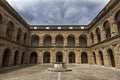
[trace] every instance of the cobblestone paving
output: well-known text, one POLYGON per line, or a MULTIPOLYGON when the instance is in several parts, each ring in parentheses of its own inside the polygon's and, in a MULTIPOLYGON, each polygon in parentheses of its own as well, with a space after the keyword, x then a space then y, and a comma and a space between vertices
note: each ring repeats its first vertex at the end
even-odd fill
POLYGON ((67 66, 72 68, 72 71, 66 72, 50 72, 45 69, 53 67, 53 65, 49 65, 47 64, 45 65, 34 65, 30 66, 16 67, 1 69, 0 70, 0 80, 120 80, 120 69, 109 68, 103 67, 98 66, 94 65, 83 64, 79 65, 69 65, 67 66))

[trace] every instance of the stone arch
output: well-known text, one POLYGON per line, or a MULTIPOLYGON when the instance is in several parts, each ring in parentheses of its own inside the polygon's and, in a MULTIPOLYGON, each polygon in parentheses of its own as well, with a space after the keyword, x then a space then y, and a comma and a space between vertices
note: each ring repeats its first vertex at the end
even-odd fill
POLYGON ((38 56, 36 52, 32 52, 30 55, 30 64, 36 64, 37 62, 37 58, 38 56))
POLYGON ((3 17, 1 13, 0 14, 0 24, 4 23, 3 22, 3 17))
POLYGON ((50 52, 45 52, 43 56, 43 63, 50 63, 50 52))
POLYGON ((26 56, 25 57, 25 52, 23 52, 22 55, 21 60, 21 64, 25 64, 25 60, 26 56))
POLYGON ((11 52, 10 49, 7 48, 4 50, 2 62, 2 67, 8 67, 9 66, 10 58, 11 53, 9 52, 11 52))
POLYGON ((81 63, 84 64, 88 63, 88 56, 86 52, 82 52, 81 55, 81 63))
POLYGON ((69 63, 75 63, 75 53, 74 52, 70 52, 69 55, 69 63))
POLYGON ((57 52, 56 57, 56 62, 63 62, 63 53, 61 52, 57 52))
POLYGON ((101 33, 99 28, 97 28, 96 31, 97 41, 100 42, 101 40, 101 33))
POLYGON ((79 45, 82 47, 87 47, 87 36, 85 35, 81 35, 79 38, 79 45))
POLYGON ((99 57, 99 61, 101 65, 104 65, 104 60, 102 51, 100 50, 98 53, 99 57))
POLYGON ((75 46, 75 36, 73 35, 69 35, 67 38, 67 45, 70 46, 75 46))
POLYGON ((60 34, 56 36, 55 41, 57 46, 62 46, 64 43, 64 39, 62 35, 60 34))
POLYGON ((34 46, 39 46, 39 36, 37 35, 32 35, 31 40, 31 45, 34 46))
POLYGON ((17 31, 16 41, 20 42, 21 35, 22 33, 22 31, 19 27, 17 31))
POLYGON ((16 50, 14 56, 14 63, 13 64, 14 66, 20 64, 18 63, 19 61, 19 55, 20 55, 18 50, 16 50))
POLYGON ((118 11, 116 12, 118 13, 116 13, 114 18, 117 24, 118 32, 120 35, 120 10, 118 11))
POLYGON ((10 40, 12 37, 12 36, 14 30, 14 26, 13 22, 9 21, 7 24, 6 35, 10 40))
POLYGON ((52 37, 49 35, 45 35, 43 38, 43 46, 52 46, 52 37))
POLYGON ((92 44, 94 44, 94 35, 92 31, 90 34, 90 36, 92 44))
POLYGON ((103 26, 105 33, 106 38, 110 38, 111 37, 111 33, 110 24, 108 20, 104 22, 103 25, 103 26))
POLYGON ((112 49, 109 48, 107 51, 108 57, 108 63, 113 67, 115 67, 115 62, 114 55, 112 49))
POLYGON ((94 51, 93 54, 93 59, 95 64, 97 64, 96 59, 96 55, 94 51))

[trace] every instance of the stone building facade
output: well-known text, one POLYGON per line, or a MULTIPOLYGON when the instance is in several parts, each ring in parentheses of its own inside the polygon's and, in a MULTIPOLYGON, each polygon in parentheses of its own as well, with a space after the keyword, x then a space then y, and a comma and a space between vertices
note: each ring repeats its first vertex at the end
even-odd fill
POLYGON ((120 0, 111 0, 104 8, 95 18, 90 24, 86 25, 31 25, 27 24, 25 20, 4 0, 0 0, 0 67, 4 67, 20 65, 27 64, 41 64, 59 62, 65 62, 69 64, 86 64, 84 63, 90 64, 94 64, 102 66, 112 67, 116 67, 116 68, 120 67, 120 52, 119 54, 120 48, 120 0))

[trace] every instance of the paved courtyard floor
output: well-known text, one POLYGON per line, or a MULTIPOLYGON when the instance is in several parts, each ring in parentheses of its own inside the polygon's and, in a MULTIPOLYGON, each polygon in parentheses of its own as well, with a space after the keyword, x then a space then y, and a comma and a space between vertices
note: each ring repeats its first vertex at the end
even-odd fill
POLYGON ((118 69, 103 67, 95 65, 81 64, 77 65, 79 64, 68 65, 68 67, 72 68, 72 71, 66 72, 51 72, 47 71, 47 68, 53 67, 53 65, 46 64, 44 65, 39 65, 41 64, 37 65, 26 66, 20 67, 12 67, 8 68, 0 69, 0 80, 120 80, 120 70, 118 69))

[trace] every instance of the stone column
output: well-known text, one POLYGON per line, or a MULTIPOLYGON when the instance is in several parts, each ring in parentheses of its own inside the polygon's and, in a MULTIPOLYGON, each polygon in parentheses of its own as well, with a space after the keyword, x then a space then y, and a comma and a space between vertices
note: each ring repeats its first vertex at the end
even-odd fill
POLYGON ((4 19, 1 31, 1 36, 5 37, 6 36, 6 32, 7 28, 8 19, 9 18, 5 17, 7 15, 4 15, 4 19))
POLYGON ((42 57, 41 54, 38 50, 37 55, 38 55, 37 62, 39 64, 41 64, 42 59, 41 61, 42 57))
POLYGON ((101 41, 104 41, 106 38, 106 34, 104 28, 102 28, 101 31, 101 41))
POLYGON ((56 61, 56 55, 55 50, 52 50, 50 54, 51 54, 50 62, 51 61, 50 63, 55 63, 56 61))
MULTIPOLYGON (((17 35, 17 28, 15 26, 12 33, 12 38, 10 38, 14 41, 16 41, 17 35)), ((17 25, 16 24, 16 26, 17 26, 17 25)))
POLYGON ((62 45, 67 46, 67 36, 65 34, 63 41, 64 44, 62 45))
MULTIPOLYGON (((43 36, 40 38, 39 45, 39 46, 43 46, 43 41, 44 43, 43 38, 44 40, 43 36)), ((40 36, 39 35, 39 37, 40 37, 40 36)))
POLYGON ((75 54, 75 61, 78 65, 79 64, 81 59, 80 60, 80 55, 79 51, 76 51, 75 54))
POLYGON ((20 50, 19 55, 17 61, 18 59, 17 64, 18 65, 22 64, 21 63, 22 57, 22 50, 21 52, 20 50))
POLYGON ((75 46, 79 46, 79 37, 77 36, 75 36, 75 46))
POLYGON ((95 51, 96 55, 96 64, 99 65, 100 65, 100 58, 98 52, 99 51, 95 51))
POLYGON ((116 35, 118 35, 118 30, 116 22, 114 21, 114 17, 111 16, 110 19, 110 24, 111 36, 112 37, 116 35))
POLYGON ((55 35, 53 35, 52 38, 52 46, 55 46, 55 35))
POLYGON ((90 36, 87 36, 87 46, 90 46, 91 42, 90 36))
POLYGON ((119 67, 120 69, 120 62, 119 64, 120 60, 120 57, 119 59, 120 53, 119 55, 119 50, 114 50, 115 55, 114 53, 115 65, 115 67, 119 67))
POLYGON ((66 50, 64 50, 63 53, 63 62, 68 63, 68 54, 66 50))
POLYGON ((94 38, 94 42, 95 44, 98 43, 97 35, 95 33, 94 38))
POLYGON ((92 57, 88 52, 88 64, 92 64, 92 57))
POLYGON ((20 42, 22 44, 24 44, 24 33, 23 32, 21 33, 20 42))
POLYGON ((30 64, 30 59, 31 51, 27 50, 27 53, 29 54, 25 54, 25 58, 26 56, 25 61, 26 64, 30 64))

